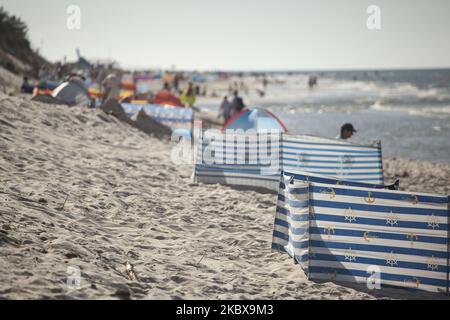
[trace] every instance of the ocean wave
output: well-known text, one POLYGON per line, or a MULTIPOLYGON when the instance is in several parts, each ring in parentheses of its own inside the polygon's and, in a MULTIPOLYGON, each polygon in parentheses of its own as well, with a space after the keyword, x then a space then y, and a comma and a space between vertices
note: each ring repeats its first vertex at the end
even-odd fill
POLYGON ((389 112, 402 112, 407 113, 411 115, 428 116, 443 116, 450 117, 450 105, 438 107, 434 106, 423 107, 409 106, 384 105, 379 101, 370 106, 370 109, 378 111, 389 112))
POLYGON ((271 86, 267 91, 265 97, 250 96, 246 98, 252 103, 262 104, 260 103, 291 104, 295 103, 304 105, 311 104, 319 105, 322 104, 331 105, 334 103, 342 105, 343 103, 360 105, 365 103, 369 106, 377 101, 381 101, 385 104, 400 105, 441 105, 450 104, 450 91, 446 88, 422 88, 415 84, 406 82, 399 83, 393 82, 369 81, 352 81, 326 78, 320 79, 318 87, 312 90, 308 89, 305 83, 291 80, 280 86, 271 86))

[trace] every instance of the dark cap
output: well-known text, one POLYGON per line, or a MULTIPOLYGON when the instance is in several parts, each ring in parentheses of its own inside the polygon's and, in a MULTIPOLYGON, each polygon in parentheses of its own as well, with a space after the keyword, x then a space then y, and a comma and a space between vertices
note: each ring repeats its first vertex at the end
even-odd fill
POLYGON ((348 123, 344 124, 341 128, 341 132, 344 131, 348 131, 355 132, 356 134, 357 130, 355 130, 352 124, 348 123))

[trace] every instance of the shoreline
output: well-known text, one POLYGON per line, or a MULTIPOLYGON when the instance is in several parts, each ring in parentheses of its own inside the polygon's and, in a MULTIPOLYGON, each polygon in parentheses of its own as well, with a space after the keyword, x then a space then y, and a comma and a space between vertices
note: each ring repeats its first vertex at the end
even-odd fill
MULTIPOLYGON (((0 297, 10 299, 328 299, 449 299, 445 296, 390 288, 379 291, 369 291, 360 286, 307 280, 301 268, 288 257, 270 250, 276 195, 245 191, 222 185, 208 185, 193 183, 190 178, 193 169, 191 165, 177 166, 170 161, 171 143, 154 138, 98 110, 42 104, 0 94, 0 181, 0 247, 0 297), (78 267, 81 273, 80 289, 67 288, 68 267, 78 267), (133 266, 137 279, 131 280, 127 273, 127 261, 133 266)), ((450 164, 437 164, 433 162, 383 158, 385 176, 388 180, 395 176, 400 177, 400 190, 450 194, 450 164)))

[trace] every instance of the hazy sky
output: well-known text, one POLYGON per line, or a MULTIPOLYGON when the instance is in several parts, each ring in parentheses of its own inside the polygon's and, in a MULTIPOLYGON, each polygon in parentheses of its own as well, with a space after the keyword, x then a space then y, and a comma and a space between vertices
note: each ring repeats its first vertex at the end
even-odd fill
POLYGON ((435 67, 450 67, 450 0, 311 0, 141 0, 114 1, 108 0, 0 0, 0 4, 10 12, 18 15, 28 23, 30 38, 34 47, 40 47, 44 55, 50 60, 75 59, 75 48, 80 48, 82 54, 88 58, 107 58, 111 56, 125 67, 155 67, 168 68, 172 65, 185 69, 259 70, 266 69, 327 69, 435 67), (81 30, 69 30, 66 26, 67 17, 66 8, 72 4, 78 5, 81 10, 81 30), (381 30, 368 30, 366 9, 371 3, 381 7, 381 30))

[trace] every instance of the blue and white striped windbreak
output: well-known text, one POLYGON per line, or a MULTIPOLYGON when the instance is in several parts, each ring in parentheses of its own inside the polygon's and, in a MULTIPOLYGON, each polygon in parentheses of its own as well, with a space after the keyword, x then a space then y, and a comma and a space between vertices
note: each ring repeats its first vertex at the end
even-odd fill
POLYGON ((447 292, 449 283, 449 252, 448 248, 449 224, 449 197, 429 194, 404 192, 389 190, 318 183, 295 179, 286 171, 281 179, 273 237, 273 249, 288 253, 301 264, 310 279, 320 279, 366 283, 374 272, 379 272, 381 284, 437 292, 447 292))
MULTIPOLYGON (((392 184, 381 184, 360 182, 348 180, 340 179, 324 175, 316 174, 298 170, 284 170, 285 174, 290 176, 291 180, 297 180, 311 182, 320 183, 341 185, 358 187, 362 187, 379 189, 383 189, 398 190, 399 186, 399 179, 395 180, 392 184)), ((282 180, 279 184, 283 184, 282 180)))
POLYGON ((127 116, 131 117, 142 109, 144 110, 146 114, 150 116, 154 119, 162 124, 167 126, 171 128, 172 130, 181 129, 191 130, 193 125, 194 115, 194 111, 189 108, 174 107, 170 106, 166 106, 147 104, 148 105, 126 103, 122 103, 122 106, 127 116))
POLYGON ((336 177, 346 180, 379 184, 383 184, 383 174, 381 148, 381 143, 377 142, 371 145, 362 145, 350 143, 346 141, 323 138, 312 136, 284 134, 282 144, 282 161, 284 170, 290 170, 294 169, 314 173, 336 177))
MULTIPOLYGON (((225 150, 228 154, 224 155, 222 150, 218 151, 218 158, 227 157, 234 159, 238 158, 247 159, 257 157, 254 163, 243 162, 239 164, 231 162, 224 164, 213 164, 206 162, 202 156, 205 149, 216 148, 218 143, 225 145, 225 136, 212 140, 204 137, 199 145, 195 169, 194 176, 198 182, 211 183, 217 183, 267 188, 273 190, 278 190, 279 173, 281 169, 290 170, 298 170, 330 176, 345 180, 371 183, 376 184, 383 184, 383 175, 381 149, 380 142, 373 145, 359 145, 337 140, 316 137, 285 134, 277 134, 282 137, 268 155, 265 149, 261 152, 260 143, 265 134, 257 134, 249 144, 240 143, 239 145, 228 144, 225 150), (274 162, 274 157, 279 157, 277 164, 280 170, 261 174, 261 163, 274 162)), ((235 134, 234 137, 243 136, 249 137, 251 135, 235 134)))
POLYGON ((205 133, 198 145, 194 175, 194 179, 199 182, 258 187, 275 190, 279 180, 279 175, 281 164, 281 134, 227 134, 225 135, 220 132, 210 130, 205 133))

